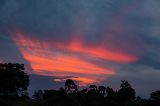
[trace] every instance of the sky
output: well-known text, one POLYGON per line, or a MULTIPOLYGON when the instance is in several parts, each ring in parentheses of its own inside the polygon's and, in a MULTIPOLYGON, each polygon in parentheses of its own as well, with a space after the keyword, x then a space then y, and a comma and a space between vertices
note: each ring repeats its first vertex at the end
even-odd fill
POLYGON ((32 76, 30 89, 34 89, 46 86, 47 88, 58 87, 68 78, 75 80, 79 86, 86 86, 92 84, 110 86, 118 90, 120 82, 124 79, 129 81, 136 90, 138 95, 148 96, 150 92, 160 88, 160 20, 160 0, 67 0, 0 0, 0 62, 16 62, 25 64, 26 72, 29 74, 33 74, 38 76, 32 76))

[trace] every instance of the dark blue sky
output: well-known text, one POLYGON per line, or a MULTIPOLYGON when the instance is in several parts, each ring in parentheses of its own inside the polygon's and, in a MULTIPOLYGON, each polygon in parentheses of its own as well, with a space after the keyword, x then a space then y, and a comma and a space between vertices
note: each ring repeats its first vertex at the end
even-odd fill
MULTIPOLYGON (((53 79, 50 77, 44 79, 49 85, 45 87, 50 87, 50 85, 56 86, 56 87, 62 84, 66 78, 71 78, 79 82, 79 85, 83 86, 94 83, 108 85, 117 89, 120 83, 120 80, 125 79, 129 81, 136 89, 139 95, 147 96, 150 92, 160 88, 160 45, 160 0, 67 0, 11 0, 1 0, 0 3, 0 58, 0 62, 13 62, 24 63, 26 67, 26 71, 30 74, 34 74, 46 76, 53 76, 53 79)), ((36 77, 37 83, 33 77, 31 87, 35 88, 42 84, 40 82, 41 78, 36 77)))

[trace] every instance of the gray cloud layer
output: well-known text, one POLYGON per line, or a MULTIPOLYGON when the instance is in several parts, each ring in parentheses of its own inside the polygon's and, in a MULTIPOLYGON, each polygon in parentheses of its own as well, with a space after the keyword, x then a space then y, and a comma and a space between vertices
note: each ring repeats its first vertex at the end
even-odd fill
POLYGON ((160 49, 160 8, 160 4, 159 0, 129 0, 131 1, 125 0, 71 0, 67 1, 55 0, 0 0, 0 48, 1 50, 0 55, 0 59, 13 62, 22 62, 27 64, 30 66, 23 58, 20 52, 14 43, 8 35, 8 31, 15 29, 20 29, 31 34, 26 35, 31 38, 37 39, 41 41, 45 41, 67 43, 72 39, 72 31, 78 27, 83 31, 83 43, 86 45, 98 45, 104 42, 104 46, 108 46, 112 48, 120 49, 127 53, 134 54, 140 57, 139 61, 133 64, 123 65, 111 63, 107 61, 101 60, 89 60, 99 65, 104 67, 109 64, 118 68, 118 74, 110 80, 114 81, 118 79, 127 79, 131 80, 140 91, 146 87, 151 86, 151 88, 160 88, 159 82, 160 78, 158 78, 159 74, 160 66, 160 53, 159 55, 160 49), (142 88, 138 86, 144 86, 142 88))

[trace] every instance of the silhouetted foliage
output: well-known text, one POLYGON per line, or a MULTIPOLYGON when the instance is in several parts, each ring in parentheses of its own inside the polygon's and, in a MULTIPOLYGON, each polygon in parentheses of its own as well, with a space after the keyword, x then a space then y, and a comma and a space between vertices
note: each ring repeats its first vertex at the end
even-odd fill
POLYGON ((77 86, 74 82, 73 80, 69 79, 67 79, 65 83, 65 89, 67 93, 72 93, 77 91, 78 90, 77 86))
POLYGON ((44 93, 43 97, 46 102, 45 103, 46 106, 79 106, 78 102, 75 101, 73 97, 73 100, 69 95, 68 96, 66 92, 59 90, 60 91, 54 90, 45 90, 44 93))
POLYGON ((3 95, 20 95, 22 96, 27 95, 27 88, 29 85, 29 77, 24 71, 24 66, 25 65, 21 64, 16 63, 18 64, 8 63, 3 63, 5 64, 0 64, 0 94, 3 95))
POLYGON ((135 91, 128 82, 129 81, 123 80, 122 79, 122 84, 120 85, 121 89, 118 91, 119 101, 125 103, 135 99, 136 95, 135 91))
POLYGON ((35 91, 32 97, 34 100, 38 100, 38 101, 42 100, 43 96, 43 91, 42 90, 39 90, 35 91))
POLYGON ((150 98, 155 101, 160 101, 160 90, 158 90, 156 91, 151 93, 150 98))
POLYGON ((160 90, 158 90, 156 91, 151 93, 150 95, 150 99, 149 104, 152 105, 156 106, 160 106, 160 90))
POLYGON ((107 94, 106 99, 112 101, 110 100, 115 101, 116 101, 117 97, 117 92, 115 92, 112 88, 108 87, 106 88, 106 92, 107 94))
POLYGON ((89 88, 93 90, 97 91, 97 86, 95 85, 90 85, 89 88))
POLYGON ((4 64, 0 64, 0 106, 160 106, 160 90, 155 91, 150 94, 150 99, 142 99, 140 96, 136 97, 136 93, 128 81, 124 80, 122 80, 122 82, 118 91, 114 91, 111 87, 107 86, 107 87, 103 86, 91 85, 87 88, 82 89, 82 90, 78 89, 78 87, 75 82, 71 79, 66 80, 64 87, 66 88, 61 87, 59 90, 41 90, 35 91, 32 97, 33 98, 26 98, 24 95, 26 94, 23 92, 27 92, 27 88, 29 84, 29 78, 27 74, 23 72, 24 68, 24 64, 18 64, 6 63, 4 64), (20 94, 21 96, 18 95, 20 94))

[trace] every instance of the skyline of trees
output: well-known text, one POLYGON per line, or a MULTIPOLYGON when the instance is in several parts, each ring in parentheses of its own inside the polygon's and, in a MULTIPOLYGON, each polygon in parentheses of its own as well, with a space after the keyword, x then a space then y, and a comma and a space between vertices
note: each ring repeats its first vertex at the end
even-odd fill
POLYGON ((71 79, 67 79, 65 83, 64 82, 64 87, 62 87, 57 90, 53 89, 47 90, 39 90, 35 91, 31 98, 29 96, 27 90, 27 89, 29 85, 29 75, 26 75, 28 74, 24 72, 25 69, 23 64, 13 63, 1 63, 0 66, 0 105, 3 106, 56 106, 160 106, 160 90, 155 91, 150 93, 150 98, 146 99, 144 99, 138 96, 136 96, 136 92, 135 90, 130 83, 126 80, 122 80, 120 86, 119 90, 114 90, 110 87, 108 86, 106 87, 102 85, 100 86, 94 85, 90 85, 90 86, 80 90, 75 82, 71 79))

